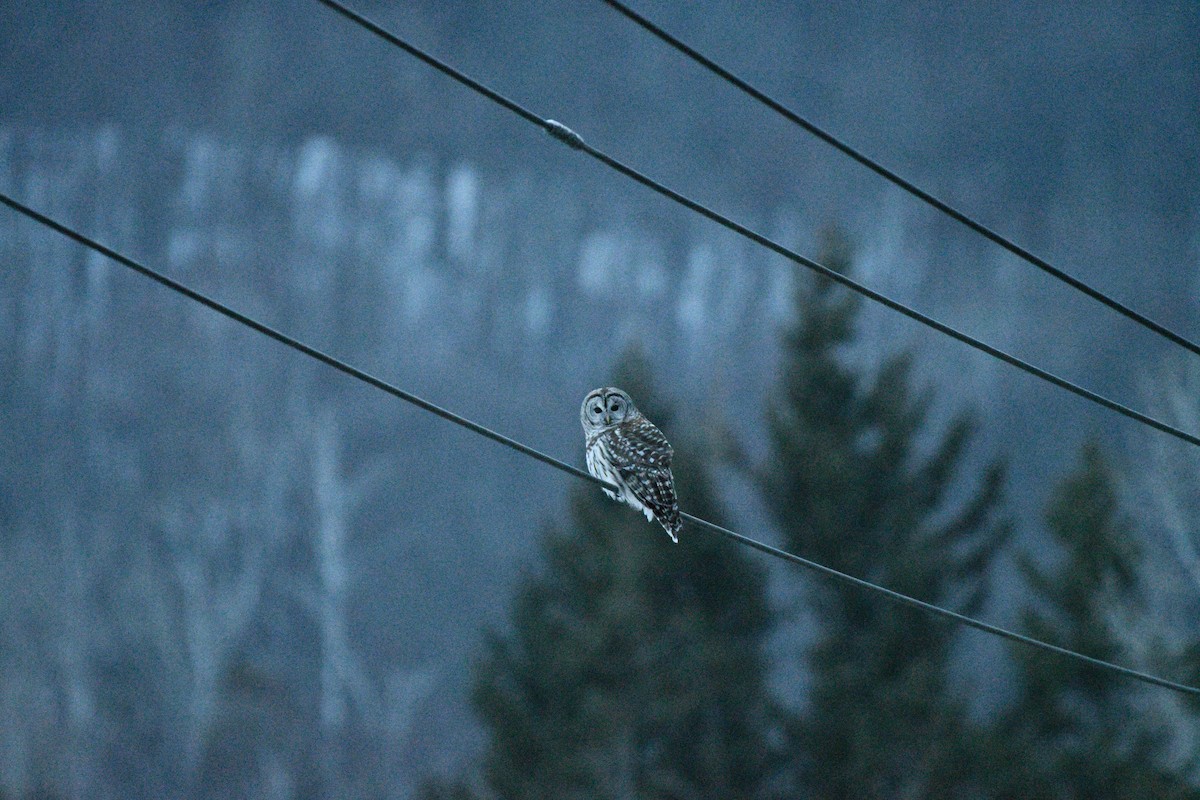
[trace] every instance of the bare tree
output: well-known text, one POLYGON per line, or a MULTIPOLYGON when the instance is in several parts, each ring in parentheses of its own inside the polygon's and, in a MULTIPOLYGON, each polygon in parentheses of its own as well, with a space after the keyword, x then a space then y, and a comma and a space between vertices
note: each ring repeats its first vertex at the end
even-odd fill
POLYGON ((157 471, 175 470, 164 477, 147 514, 151 537, 143 545, 124 585, 126 637, 148 642, 157 680, 159 719, 166 763, 174 765, 169 782, 185 793, 195 786, 220 713, 225 681, 244 650, 278 554, 296 525, 291 500, 296 480, 298 448, 305 432, 286 425, 264 400, 266 393, 261 366, 250 359, 228 359, 230 328, 201 323, 194 328, 197 347, 185 354, 189 378, 215 396, 198 398, 187 422, 198 426, 190 434, 205 443, 197 463, 188 463, 172 452, 151 461, 157 471), (239 392, 219 392, 228 385, 239 386, 239 392))

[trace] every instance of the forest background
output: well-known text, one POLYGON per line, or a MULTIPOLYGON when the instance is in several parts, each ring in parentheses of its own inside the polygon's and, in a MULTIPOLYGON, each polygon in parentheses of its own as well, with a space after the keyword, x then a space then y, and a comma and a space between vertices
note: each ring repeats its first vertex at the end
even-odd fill
MULTIPOLYGON (((0 215, 0 710, 0 794, 6 798, 469 795, 579 797, 830 796, 1195 796, 1197 709, 1173 694, 1099 676, 918 617, 690 531, 680 544, 581 485, 282 350, 6 211, 0 215), (595 733, 572 751, 561 724, 595 733), (522 762, 537 734, 541 762, 522 762)), ((822 286, 793 266, 628 183, 310 2, 104 3, 7 4, 0 21, 0 190, 356 365, 572 463, 583 464, 577 404, 588 389, 622 379, 678 447, 684 506, 833 566, 1105 658, 1195 683, 1195 618, 1200 590, 1200 462, 1190 447, 1085 404, 878 308, 822 286)), ((1200 282, 1200 13, 1193 3, 1112 3, 1099 10, 1026 3, 956 12, 935 4, 645 4, 637 8, 770 92, 1053 262, 1196 340, 1200 282)), ((888 294, 1057 373, 1193 431, 1200 430, 1200 363, 936 215, 665 49, 602 3, 371 3, 363 12, 671 185, 888 294)))

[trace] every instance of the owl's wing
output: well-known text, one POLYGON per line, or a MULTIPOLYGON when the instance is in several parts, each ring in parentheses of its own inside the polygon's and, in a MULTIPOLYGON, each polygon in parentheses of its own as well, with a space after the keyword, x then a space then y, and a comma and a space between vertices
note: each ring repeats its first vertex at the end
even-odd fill
POLYGON ((625 484, 643 505, 649 509, 675 539, 680 525, 678 503, 671 468, 673 450, 662 433, 644 418, 614 429, 609 443, 612 464, 625 484))
POLYGON ((613 466, 619 469, 629 466, 658 467, 669 470, 672 462, 673 449, 659 429, 643 417, 625 424, 619 425, 611 431, 609 441, 610 456, 613 466))
POLYGON ((678 515, 678 503, 672 474, 668 468, 635 466, 618 468, 619 474, 630 491, 661 520, 678 515))

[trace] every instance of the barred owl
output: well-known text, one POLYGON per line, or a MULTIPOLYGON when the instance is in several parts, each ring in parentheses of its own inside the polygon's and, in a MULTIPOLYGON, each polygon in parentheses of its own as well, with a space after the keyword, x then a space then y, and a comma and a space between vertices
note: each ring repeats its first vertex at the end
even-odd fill
POLYGON ((586 397, 581 408, 581 420, 585 435, 587 468, 592 475, 618 486, 617 494, 605 489, 606 494, 643 512, 648 519, 656 519, 664 528, 673 541, 677 542, 682 525, 671 467, 673 450, 661 431, 644 417, 624 391, 611 387, 594 389, 586 397))

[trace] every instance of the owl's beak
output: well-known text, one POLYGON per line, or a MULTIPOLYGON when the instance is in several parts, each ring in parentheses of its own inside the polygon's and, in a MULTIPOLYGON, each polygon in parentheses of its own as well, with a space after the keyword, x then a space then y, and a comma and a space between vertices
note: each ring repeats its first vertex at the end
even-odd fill
POLYGON ((611 414, 606 413, 604 416, 603 420, 605 425, 610 425, 612 421, 611 414))

